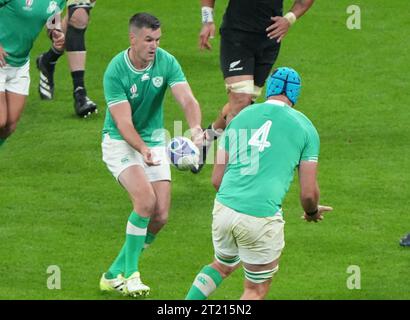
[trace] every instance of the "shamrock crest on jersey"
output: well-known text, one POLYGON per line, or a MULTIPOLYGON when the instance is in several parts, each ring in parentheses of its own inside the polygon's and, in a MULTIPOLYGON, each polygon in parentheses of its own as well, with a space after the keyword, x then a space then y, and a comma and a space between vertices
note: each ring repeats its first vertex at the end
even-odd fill
POLYGON ((154 86, 158 88, 162 86, 163 82, 163 77, 159 76, 155 77, 152 80, 154 86))

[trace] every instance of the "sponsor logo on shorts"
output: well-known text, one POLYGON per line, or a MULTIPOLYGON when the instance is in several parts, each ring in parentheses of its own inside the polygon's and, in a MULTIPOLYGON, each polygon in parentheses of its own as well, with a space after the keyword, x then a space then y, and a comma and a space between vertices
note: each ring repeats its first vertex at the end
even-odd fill
POLYGON ((241 60, 236 60, 238 61, 234 61, 230 63, 229 68, 229 72, 236 71, 244 70, 243 69, 243 67, 237 67, 241 62, 241 60))
POLYGON ((130 161, 127 155, 126 157, 125 157, 121 159, 121 163, 124 164, 128 163, 130 161))
POLYGON ((159 76, 155 77, 152 80, 154 86, 158 88, 162 86, 163 82, 163 77, 159 76))

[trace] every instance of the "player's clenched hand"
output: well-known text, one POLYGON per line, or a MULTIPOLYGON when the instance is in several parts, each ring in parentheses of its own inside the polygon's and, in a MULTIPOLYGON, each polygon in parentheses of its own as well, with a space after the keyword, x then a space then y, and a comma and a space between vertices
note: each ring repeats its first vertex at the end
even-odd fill
POLYGON ((148 148, 145 148, 140 151, 143 157, 145 163, 149 166, 156 166, 160 164, 161 162, 161 161, 155 158, 155 153, 148 148))
POLYGON ((270 17, 273 22, 266 30, 267 32, 267 36, 271 39, 277 38, 277 42, 279 43, 284 38, 288 31, 291 25, 289 21, 285 18, 280 16, 275 16, 277 17, 270 17))
POLYGON ((203 24, 199 37, 199 46, 201 50, 206 49, 210 50, 212 47, 209 41, 209 39, 213 39, 215 35, 215 25, 213 22, 209 22, 203 24))
POLYGON ((58 50, 63 50, 65 41, 65 37, 64 33, 61 30, 55 29, 51 31, 51 37, 53 44, 54 48, 55 48, 58 50))
POLYGON ((4 67, 6 65, 6 61, 5 59, 8 54, 6 52, 3 48, 4 47, 0 46, 0 67, 4 67))
POLYGON ((331 211, 334 209, 331 207, 327 206, 323 206, 319 205, 318 207, 318 211, 315 215, 311 216, 307 215, 305 211, 304 214, 301 218, 307 221, 308 222, 313 222, 311 221, 318 222, 322 220, 323 220, 324 216, 323 216, 325 212, 331 211))

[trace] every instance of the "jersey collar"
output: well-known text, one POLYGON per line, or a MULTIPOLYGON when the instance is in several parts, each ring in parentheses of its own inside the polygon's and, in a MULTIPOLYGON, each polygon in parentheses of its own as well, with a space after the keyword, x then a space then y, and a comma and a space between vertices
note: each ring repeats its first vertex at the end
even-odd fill
POLYGON ((290 107, 290 106, 282 101, 273 99, 269 99, 271 100, 266 100, 265 104, 266 103, 273 104, 278 106, 285 107, 290 107))
POLYGON ((129 48, 125 50, 124 54, 124 58, 126 63, 130 70, 134 72, 135 73, 141 74, 141 73, 145 72, 151 68, 153 64, 153 61, 151 61, 147 67, 143 69, 139 69, 135 68, 133 64, 132 63, 129 58, 128 53, 130 49, 131 48, 129 48))

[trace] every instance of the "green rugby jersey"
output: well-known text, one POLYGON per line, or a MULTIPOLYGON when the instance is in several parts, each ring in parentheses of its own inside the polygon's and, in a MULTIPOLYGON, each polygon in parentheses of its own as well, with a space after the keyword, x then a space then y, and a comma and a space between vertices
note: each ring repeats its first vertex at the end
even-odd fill
POLYGON ((7 53, 6 61, 10 66, 19 67, 25 64, 29 59, 29 54, 35 40, 47 22, 51 22, 56 14, 61 12, 65 5, 65 0, 59 0, 51 1, 49 0, 0 0, 0 44, 7 53))
POLYGON ((308 118, 298 111, 277 100, 268 100, 267 102, 246 107, 231 121, 220 140, 218 148, 225 149, 229 154, 229 162, 226 167, 221 185, 216 197, 219 202, 239 212, 259 217, 273 216, 281 210, 282 202, 294 177, 294 172, 301 160, 310 161, 318 161, 320 143, 318 134, 315 128, 308 118))
POLYGON ((163 102, 165 93, 168 86, 172 87, 174 84, 187 82, 180 65, 174 56, 159 47, 156 52, 154 61, 149 64, 144 70, 137 70, 132 64, 128 55, 128 49, 123 51, 113 58, 106 70, 104 77, 104 92, 107 105, 106 114, 103 130, 103 135, 107 133, 112 139, 123 140, 123 138, 118 130, 109 110, 110 107, 127 100, 131 106, 132 119, 134 126, 144 142, 150 147, 165 144, 165 137, 161 129, 164 127, 163 120, 163 102))

